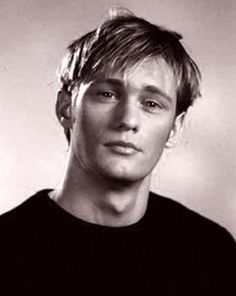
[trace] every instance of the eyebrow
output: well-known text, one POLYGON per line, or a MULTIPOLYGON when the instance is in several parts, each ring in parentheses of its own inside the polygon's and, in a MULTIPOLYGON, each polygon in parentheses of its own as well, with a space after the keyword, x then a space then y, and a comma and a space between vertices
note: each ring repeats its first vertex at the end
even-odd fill
POLYGON ((119 86, 120 87, 124 86, 123 85, 122 81, 118 79, 112 78, 99 78, 101 79, 97 79, 95 82, 95 84, 100 83, 108 83, 119 86))
POLYGON ((151 85, 148 85, 144 87, 145 91, 155 94, 161 95, 164 98, 170 102, 173 102, 173 98, 167 94, 159 88, 155 86, 151 85))
MULTIPOLYGON (((156 86, 152 85, 148 85, 144 86, 144 91, 149 92, 153 94, 157 94, 161 96, 165 99, 171 103, 172 101, 173 103, 173 98, 167 94, 162 90, 156 86)), ((110 83, 119 87, 122 87, 123 85, 123 81, 115 78, 101 78, 95 81, 97 82, 94 83, 110 83)))

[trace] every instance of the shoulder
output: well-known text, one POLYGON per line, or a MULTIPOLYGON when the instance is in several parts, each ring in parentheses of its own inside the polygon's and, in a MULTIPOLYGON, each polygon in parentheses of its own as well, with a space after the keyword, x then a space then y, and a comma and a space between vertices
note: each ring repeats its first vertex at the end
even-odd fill
POLYGON ((45 206, 45 202, 48 198, 48 192, 50 192, 50 189, 46 189, 38 192, 32 196, 28 198, 23 202, 19 205, 4 214, 0 215, 0 232, 2 236, 5 233, 16 233, 22 230, 26 230, 33 227, 32 223, 37 220, 40 215, 43 215, 42 211, 44 210, 45 206))
POLYGON ((168 253, 168 259, 182 271, 189 270, 185 275, 191 279, 199 278, 199 287, 201 287, 201 281, 205 282, 210 288, 215 290, 223 295, 231 295, 232 291, 235 287, 236 261, 236 244, 234 239, 231 235, 225 228, 213 221, 188 208, 180 203, 166 197, 151 193, 149 203, 151 215, 151 222, 155 227, 155 233, 162 233, 158 237, 158 245, 163 244, 163 256, 168 253))
POLYGON ((169 249, 169 254, 175 253, 180 259, 180 263, 184 266, 184 262, 188 265, 195 266, 199 272, 205 270, 207 277, 211 274, 220 280, 224 279, 228 282, 233 283, 233 274, 235 277, 236 267, 236 244, 234 239, 230 233, 223 227, 217 223, 197 213, 176 201, 156 194, 151 194, 150 198, 150 202, 152 210, 152 225, 162 225, 160 226, 155 226, 155 232, 159 227, 164 247, 164 252, 169 249))
POLYGON ((156 219, 160 219, 167 229, 178 234, 188 238, 190 240, 197 241, 198 244, 204 244, 204 242, 210 242, 212 246, 215 243, 219 244, 221 243, 225 245, 233 246, 236 252, 236 246, 235 241, 231 235, 224 227, 204 216, 192 210, 180 203, 170 198, 159 195, 155 193, 150 193, 150 204, 151 210, 153 214, 152 217, 156 216, 156 219))

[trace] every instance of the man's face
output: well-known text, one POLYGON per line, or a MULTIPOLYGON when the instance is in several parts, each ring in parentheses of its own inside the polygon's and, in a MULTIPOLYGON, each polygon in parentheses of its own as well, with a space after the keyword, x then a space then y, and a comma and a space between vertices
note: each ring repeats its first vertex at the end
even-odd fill
POLYGON ((162 153, 169 136, 175 120, 176 104, 176 86, 174 76, 168 65, 162 60, 150 59, 135 66, 127 69, 122 72, 111 73, 94 77, 87 83, 81 83, 75 97, 75 101, 72 108, 73 124, 71 132, 71 150, 73 158, 73 164, 84 168, 88 174, 95 174, 112 180, 121 181, 137 181, 142 179, 149 175, 159 159, 162 153))

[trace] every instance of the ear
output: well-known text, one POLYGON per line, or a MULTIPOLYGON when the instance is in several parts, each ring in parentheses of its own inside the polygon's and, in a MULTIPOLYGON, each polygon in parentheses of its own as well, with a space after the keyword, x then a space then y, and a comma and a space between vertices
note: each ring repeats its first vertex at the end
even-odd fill
POLYGON ((166 148, 170 148, 174 146, 176 143, 178 139, 182 129, 185 116, 186 112, 183 112, 177 116, 176 117, 174 121, 174 123, 168 139, 165 145, 166 148))
POLYGON ((60 90, 57 95, 56 110, 56 114, 58 119, 60 123, 64 128, 68 129, 72 128, 72 121, 71 102, 71 95, 68 91, 64 90, 60 90))

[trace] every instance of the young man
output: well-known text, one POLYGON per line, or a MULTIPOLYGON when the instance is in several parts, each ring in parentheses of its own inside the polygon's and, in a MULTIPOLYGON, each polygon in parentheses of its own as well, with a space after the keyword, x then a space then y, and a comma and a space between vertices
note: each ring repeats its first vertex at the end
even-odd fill
POLYGON ((68 159, 63 180, 56 189, 41 191, 13 210, 3 215, 0 220, 1 246, 1 287, 5 289, 4 295, 134 295, 138 293, 145 295, 227 295, 233 294, 235 270, 235 243, 225 229, 170 199, 150 193, 151 174, 164 149, 171 146, 178 135, 185 113, 199 93, 199 69, 180 43, 181 35, 150 23, 127 12, 113 16, 97 29, 74 41, 69 47, 60 69, 59 75, 62 86, 58 94, 56 113, 69 142, 68 159))

